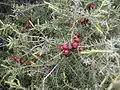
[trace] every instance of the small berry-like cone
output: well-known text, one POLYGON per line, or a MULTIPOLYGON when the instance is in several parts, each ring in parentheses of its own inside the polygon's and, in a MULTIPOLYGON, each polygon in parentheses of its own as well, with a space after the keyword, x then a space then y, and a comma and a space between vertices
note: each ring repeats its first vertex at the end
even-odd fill
POLYGON ((69 55, 71 54, 70 50, 65 50, 64 49, 63 54, 68 56, 69 55))
POLYGON ((83 41, 79 38, 75 38, 74 41, 75 42, 79 43, 83 41))
POLYGON ((11 60, 15 61, 20 62, 20 58, 16 56, 14 56, 9 60, 11 60))
POLYGON ((85 49, 84 46, 78 46, 78 50, 81 51, 83 51, 85 49))
POLYGON ((20 63, 24 63, 26 60, 25 59, 21 59, 20 62, 20 63))
POLYGON ((71 45, 73 49, 77 49, 78 45, 78 43, 77 42, 73 42, 71 45))
POLYGON ((58 47, 62 52, 64 50, 63 45, 61 45, 58 47))
POLYGON ((88 19, 84 18, 82 18, 81 23, 83 25, 88 23, 88 19))
POLYGON ((63 44, 63 48, 64 50, 68 50, 69 48, 69 44, 63 44))
POLYGON ((75 37, 79 37, 78 38, 81 36, 79 35, 81 34, 77 33, 76 32, 75 37))
POLYGON ((95 5, 94 4, 90 4, 88 8, 90 9, 88 10, 92 9, 95 9, 95 5))
POLYGON ((14 56, 9 59, 11 60, 15 60, 15 57, 17 56, 14 56))

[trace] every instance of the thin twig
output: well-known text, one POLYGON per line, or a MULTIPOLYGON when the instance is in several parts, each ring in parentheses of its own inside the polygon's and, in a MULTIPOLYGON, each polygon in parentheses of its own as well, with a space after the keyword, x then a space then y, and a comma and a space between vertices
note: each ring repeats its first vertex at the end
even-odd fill
POLYGON ((53 69, 48 73, 46 77, 44 77, 42 85, 42 90, 44 90, 45 85, 45 81, 53 72, 59 64, 58 62, 53 69))

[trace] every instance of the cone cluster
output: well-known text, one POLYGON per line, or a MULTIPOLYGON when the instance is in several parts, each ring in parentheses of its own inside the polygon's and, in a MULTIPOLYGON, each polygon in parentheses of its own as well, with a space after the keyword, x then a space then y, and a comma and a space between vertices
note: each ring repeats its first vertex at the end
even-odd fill
POLYGON ((71 54, 71 51, 83 51, 84 49, 84 47, 83 46, 79 46, 79 43, 83 42, 82 41, 80 38, 80 34, 76 33, 78 34, 74 34, 73 42, 69 44, 70 43, 66 43, 64 44, 59 46, 59 48, 63 53, 63 54, 68 56, 69 55, 71 54))

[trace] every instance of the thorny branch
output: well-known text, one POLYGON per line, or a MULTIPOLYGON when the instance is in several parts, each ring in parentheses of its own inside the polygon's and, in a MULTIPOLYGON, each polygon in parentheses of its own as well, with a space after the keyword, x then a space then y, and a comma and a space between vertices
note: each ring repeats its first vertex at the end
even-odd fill
POLYGON ((59 64, 61 62, 58 62, 52 70, 48 73, 46 77, 44 77, 42 85, 42 90, 46 90, 44 89, 45 87, 45 81, 54 71, 59 64))

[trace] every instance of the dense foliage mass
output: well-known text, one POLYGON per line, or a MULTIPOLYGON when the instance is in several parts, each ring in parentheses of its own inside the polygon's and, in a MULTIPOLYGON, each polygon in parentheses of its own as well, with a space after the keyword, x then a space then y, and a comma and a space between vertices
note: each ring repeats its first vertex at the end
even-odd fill
POLYGON ((120 26, 120 4, 119 0, 4 0, 0 2, 0 90, 116 90, 120 88, 120 26))

